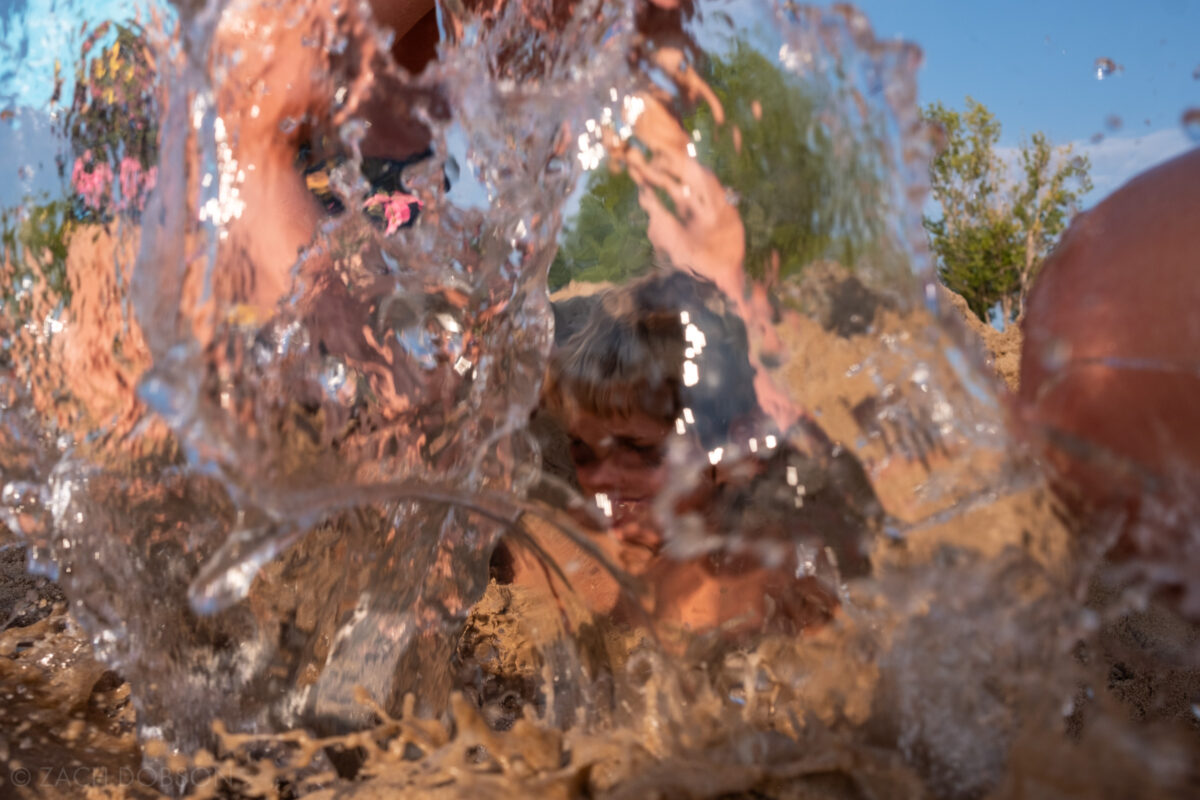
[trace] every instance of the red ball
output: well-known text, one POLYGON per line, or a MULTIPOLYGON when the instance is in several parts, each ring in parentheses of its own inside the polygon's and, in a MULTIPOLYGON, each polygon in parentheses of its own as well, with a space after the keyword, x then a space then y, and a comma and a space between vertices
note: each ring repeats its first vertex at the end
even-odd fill
POLYGON ((1077 509, 1136 508, 1149 496, 1191 500, 1200 486, 1200 149, 1195 149, 1131 180, 1093 209, 1077 217, 1031 287, 1024 317, 1018 414, 1049 463, 1057 483, 1077 509))

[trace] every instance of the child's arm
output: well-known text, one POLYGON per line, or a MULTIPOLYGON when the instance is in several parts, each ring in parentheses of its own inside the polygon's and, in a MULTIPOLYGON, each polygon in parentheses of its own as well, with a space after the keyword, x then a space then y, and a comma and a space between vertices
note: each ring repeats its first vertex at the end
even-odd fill
MULTIPOLYGON (((289 288, 291 270, 300 251, 311 244, 321 213, 294 164, 302 138, 313 124, 333 129, 352 117, 370 116, 374 108, 381 108, 375 70, 385 56, 377 49, 382 40, 354 4, 320 0, 306 4, 280 4, 244 0, 227 11, 219 27, 214 50, 214 74, 219 77, 218 108, 231 158, 224 167, 242 177, 237 189, 242 211, 227 222, 228 243, 242 252, 234 267, 245 274, 226 276, 230 295, 220 299, 268 313, 289 288), (355 63, 342 75, 347 85, 336 86, 329 53, 339 50, 355 63), (344 38, 348 44, 331 50, 333 40, 344 38)), ((429 10, 431 0, 375 0, 373 4, 383 23, 396 31, 396 51, 416 50, 429 45, 404 36, 429 10)), ((370 125, 374 138, 386 137, 393 125, 370 125)), ((375 146, 386 151, 386 142, 375 146)))
MULTIPOLYGON (((653 246, 679 268, 689 270, 717 285, 732 301, 737 314, 744 320, 749 338, 751 362, 756 371, 754 385, 760 407, 783 430, 788 430, 803 414, 776 385, 763 364, 779 356, 783 344, 771 323, 773 315, 765 289, 759 285, 749 286, 744 268, 745 232, 739 215, 716 176, 687 151, 692 141, 669 110, 653 97, 643 96, 644 108, 636 123, 637 138, 653 153, 650 159, 631 146, 621 151, 630 175, 639 186, 639 202, 649 215, 648 236, 653 246), (675 210, 668 209, 657 195, 660 190, 670 198, 675 210)), ((722 117, 717 99, 704 92, 719 121, 722 117)), ((678 64, 665 63, 668 71, 679 72, 678 64)))

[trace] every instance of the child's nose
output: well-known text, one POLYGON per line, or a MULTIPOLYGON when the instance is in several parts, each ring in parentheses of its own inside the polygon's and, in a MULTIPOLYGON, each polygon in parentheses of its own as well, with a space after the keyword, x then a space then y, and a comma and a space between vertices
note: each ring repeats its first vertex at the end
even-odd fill
POLYGON ((579 476, 586 490, 595 493, 603 492, 608 493, 620 488, 621 482, 621 469, 612 456, 598 459, 592 464, 579 470, 579 476))

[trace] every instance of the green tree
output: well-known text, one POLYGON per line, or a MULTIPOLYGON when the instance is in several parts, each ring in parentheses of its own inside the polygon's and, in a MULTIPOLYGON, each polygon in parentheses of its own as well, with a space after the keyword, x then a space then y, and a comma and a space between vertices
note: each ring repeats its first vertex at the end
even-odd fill
POLYGON ((1006 314, 1015 311, 1018 316, 1023 312, 1026 295, 1047 254, 1051 251, 1079 206, 1080 198, 1093 188, 1088 172, 1090 165, 1086 156, 1072 156, 1070 147, 1053 148, 1044 134, 1038 131, 1021 148, 1022 183, 1017 186, 1012 210, 1020 225, 1023 240, 1022 257, 1019 268, 1019 292, 1015 309, 1006 308, 1006 314))
POLYGON ((158 155, 158 114, 153 55, 145 41, 143 31, 136 25, 104 21, 85 40, 77 67, 73 101, 65 121, 65 127, 76 155, 91 151, 97 159, 116 165, 124 158, 134 159, 144 168, 156 165, 158 155))
POLYGON ((636 184, 624 171, 616 172, 602 166, 591 173, 575 220, 564 232, 564 238, 550 269, 548 280, 551 290, 557 290, 572 281, 591 282, 618 282, 637 275, 650 266, 652 259, 652 247, 646 235, 648 216, 638 203, 636 184))
POLYGON ((76 196, 75 214, 81 219, 106 222, 119 210, 137 216, 156 180, 158 152, 158 116, 154 57, 139 27, 106 21, 97 27, 84 42, 78 63, 72 104, 62 123, 75 156, 71 169, 71 184, 76 196))
MULTIPOLYGON (((137 25, 103 22, 84 40, 78 62, 72 105, 57 125, 69 140, 74 158, 69 182, 54 192, 24 199, 19 207, 0 209, 0 301, 13 319, 21 319, 31 291, 41 291, 65 305, 71 300, 66 270, 67 249, 72 233, 86 222, 110 222, 114 184, 119 186, 126 209, 135 214, 137 201, 152 187, 158 154, 157 106, 153 57, 137 25), (89 189, 95 194, 90 199, 83 194, 89 189)), ((58 102, 62 78, 56 65, 56 79, 50 106, 58 102)))
POLYGON ((931 166, 931 188, 942 214, 924 220, 937 261, 941 281, 964 297, 973 312, 986 321, 991 309, 999 304, 1006 324, 1020 317, 1029 285, 1078 206, 1079 199, 1091 189, 1086 156, 1072 156, 1070 147, 1053 147, 1043 133, 1037 133, 1021 145, 1019 159, 1021 174, 1015 182, 1008 178, 1008 168, 995 151, 1002 129, 988 108, 968 97, 966 110, 960 113, 935 102, 925 110, 925 118, 939 127, 945 136, 931 166))
POLYGON ((76 224, 70 201, 63 199, 51 200, 24 208, 0 210, 0 259, 3 263, 0 273, 5 288, 0 291, 0 299, 5 305, 4 312, 21 318, 20 300, 33 288, 43 284, 42 290, 48 291, 52 296, 67 301, 70 295, 66 272, 67 247, 70 235, 76 224))

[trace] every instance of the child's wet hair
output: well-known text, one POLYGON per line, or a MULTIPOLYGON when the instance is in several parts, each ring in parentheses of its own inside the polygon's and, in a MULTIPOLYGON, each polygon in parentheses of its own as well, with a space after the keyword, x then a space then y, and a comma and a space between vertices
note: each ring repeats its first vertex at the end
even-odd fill
POLYGON ((659 269, 626 285, 588 296, 571 298, 555 305, 556 341, 544 390, 545 405, 561 417, 583 410, 601 418, 627 418, 639 412, 672 425, 688 411, 704 446, 711 449, 727 440, 732 424, 758 415, 745 324, 730 309, 728 300, 714 284, 677 270, 659 269))

